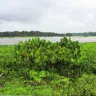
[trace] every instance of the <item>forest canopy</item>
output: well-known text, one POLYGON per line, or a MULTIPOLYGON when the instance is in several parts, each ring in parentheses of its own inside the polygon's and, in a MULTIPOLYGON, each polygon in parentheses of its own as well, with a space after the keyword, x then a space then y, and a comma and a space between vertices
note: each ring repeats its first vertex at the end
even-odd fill
POLYGON ((0 37, 21 37, 34 36, 86 36, 84 37, 89 36, 96 36, 96 32, 89 32, 91 31, 87 32, 80 33, 82 32, 74 33, 69 33, 71 32, 66 33, 62 33, 48 32, 34 31, 7 31, 5 32, 0 32, 0 37))

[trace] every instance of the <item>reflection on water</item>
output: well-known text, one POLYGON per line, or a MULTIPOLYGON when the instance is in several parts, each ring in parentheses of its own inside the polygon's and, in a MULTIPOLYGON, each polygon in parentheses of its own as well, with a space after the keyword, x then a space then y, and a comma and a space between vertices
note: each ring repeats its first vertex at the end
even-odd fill
MULTIPOLYGON (((24 41, 23 42, 29 39, 32 39, 34 37, 15 37, 13 38, 0 38, 0 45, 11 45, 16 44, 20 41, 24 41)), ((96 42, 96 37, 71 37, 72 42, 73 41, 86 42, 96 42)), ((63 37, 40 37, 40 39, 43 39, 48 40, 52 42, 61 41, 59 40, 63 37)))

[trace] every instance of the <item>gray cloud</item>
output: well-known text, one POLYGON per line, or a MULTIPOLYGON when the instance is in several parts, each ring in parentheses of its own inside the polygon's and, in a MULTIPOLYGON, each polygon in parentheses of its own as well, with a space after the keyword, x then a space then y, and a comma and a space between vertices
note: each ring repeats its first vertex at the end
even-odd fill
POLYGON ((46 10, 47 10, 49 6, 48 7, 49 3, 48 5, 49 2, 46 0, 48 2, 46 2, 43 0, 6 0, 8 1, 4 0, 0 2, 2 2, 0 5, 1 6, 0 13, 0 20, 11 21, 16 21, 21 22, 19 21, 23 22, 28 21, 33 21, 31 22, 35 23, 39 21, 40 18, 41 20, 42 16, 46 10))
POLYGON ((15 30, 34 30, 47 31, 62 32, 60 33, 69 32, 77 32, 92 31, 96 31, 96 26, 95 28, 96 22, 96 1, 94 0, 0 0, 0 31, 15 30))

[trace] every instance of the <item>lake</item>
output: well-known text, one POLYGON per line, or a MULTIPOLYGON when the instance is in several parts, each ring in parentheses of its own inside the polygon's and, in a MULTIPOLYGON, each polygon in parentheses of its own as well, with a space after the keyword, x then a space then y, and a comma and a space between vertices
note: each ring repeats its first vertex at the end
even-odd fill
MULTIPOLYGON (((19 41, 23 41, 23 42, 29 39, 35 38, 33 37, 20 37, 8 38, 10 37, 7 38, 3 37, 5 38, 0 38, 0 45, 9 45, 18 44, 19 41)), ((76 36, 70 38, 72 39, 70 40, 74 41, 78 41, 83 43, 86 42, 96 42, 96 37, 74 37, 76 36)), ((60 41, 61 38, 64 38, 62 37, 40 37, 38 38, 48 40, 52 42, 60 41)), ((68 36, 67 38, 69 38, 68 36)))

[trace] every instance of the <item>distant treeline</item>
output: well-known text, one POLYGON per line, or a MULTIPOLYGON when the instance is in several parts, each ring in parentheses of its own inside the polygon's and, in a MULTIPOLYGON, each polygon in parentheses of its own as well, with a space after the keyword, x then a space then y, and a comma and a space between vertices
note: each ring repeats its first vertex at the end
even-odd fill
POLYGON ((86 36, 84 37, 91 36, 96 36, 96 32, 85 32, 81 33, 72 33, 73 36, 86 36))
POLYGON ((65 36, 86 36, 84 37, 91 36, 96 36, 96 32, 81 32, 83 33, 79 32, 77 33, 66 33, 65 36))
POLYGON ((64 33, 66 34, 61 33, 47 32, 33 31, 11 31, 13 32, 9 31, 5 31, 7 32, 0 32, 0 37, 18 37, 16 36, 20 37, 33 36, 96 36, 96 32, 87 32, 79 33, 81 32, 77 33, 64 33))
POLYGON ((14 31, 12 32, 8 31, 6 32, 0 32, 0 37, 16 37, 16 36, 20 37, 33 36, 65 36, 65 34, 60 34, 52 32, 47 32, 33 31, 14 31))

